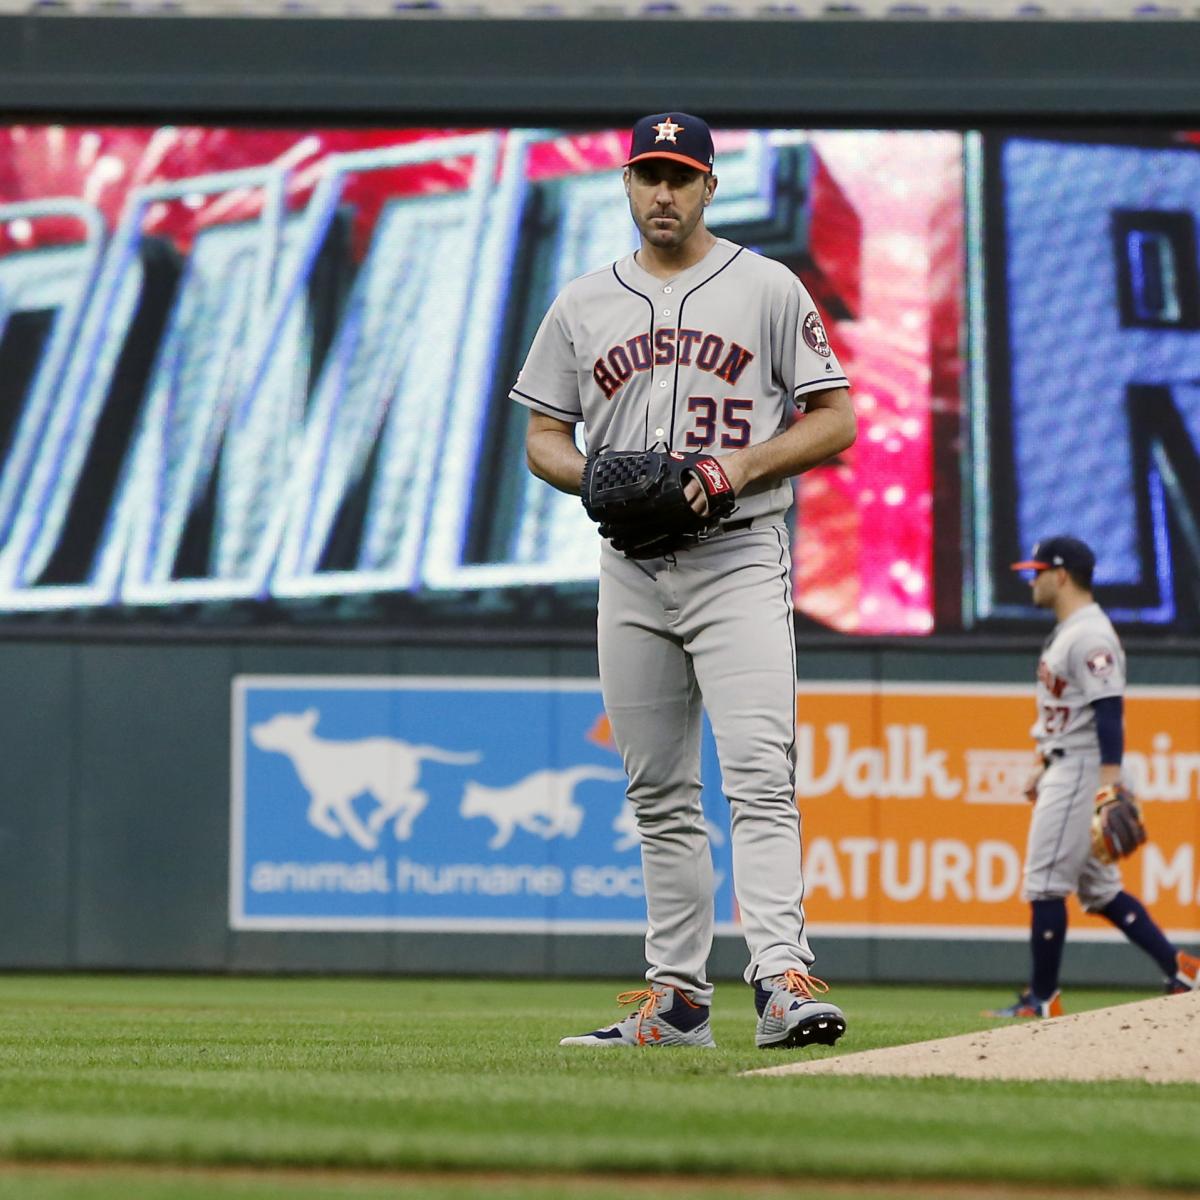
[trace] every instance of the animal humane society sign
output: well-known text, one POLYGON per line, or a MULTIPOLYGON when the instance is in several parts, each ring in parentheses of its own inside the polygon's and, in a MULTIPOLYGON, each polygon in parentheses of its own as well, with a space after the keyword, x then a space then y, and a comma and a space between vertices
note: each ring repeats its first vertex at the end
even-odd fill
MULTIPOLYGON (((250 929, 505 929, 602 931, 644 928, 644 906, 637 825, 625 796, 625 775, 607 727, 597 681, 243 677, 234 682, 230 913, 232 927, 250 929)), ((714 850, 727 852, 725 802, 718 791, 705 795, 714 850)), ((729 871, 718 866, 717 911, 734 912, 729 871)), ((711 746, 707 774, 717 780, 711 746)))
MULTIPOLYGON (((230 920, 235 929, 643 930, 645 919, 637 826, 624 794, 625 780, 595 680, 294 677, 238 677, 233 688, 230 920)), ((1029 810, 1020 793, 1032 760, 1033 686, 805 683, 797 695, 797 795, 802 814, 807 909, 815 933, 1027 938, 1027 911, 1018 894, 1029 810)), ((1152 841, 1124 866, 1128 884, 1153 904, 1167 927, 1187 937, 1200 928, 1200 698, 1190 689, 1130 689, 1126 769, 1145 805, 1152 841)), ((737 929, 728 815, 715 748, 707 727, 703 742, 703 801, 715 868, 717 928, 737 929)), ((1078 935, 1108 937, 1099 923, 1075 922, 1078 935)))

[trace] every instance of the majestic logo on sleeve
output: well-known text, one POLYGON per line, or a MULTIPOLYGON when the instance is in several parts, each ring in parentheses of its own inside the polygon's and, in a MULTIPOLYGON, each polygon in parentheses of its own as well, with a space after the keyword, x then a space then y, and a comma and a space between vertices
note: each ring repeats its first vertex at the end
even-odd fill
POLYGON ((1086 665, 1091 675, 1102 680, 1111 675, 1115 667, 1115 657, 1110 651, 1104 648, 1098 648, 1089 653, 1086 658, 1086 665))
POLYGON ((830 357, 832 352, 830 344, 820 316, 816 311, 812 311, 805 317, 802 327, 802 333, 805 343, 815 352, 824 357, 830 357))
POLYGON ((702 330, 662 328, 656 331, 652 342, 650 333, 641 334, 613 347, 604 355, 595 360, 592 376, 606 398, 611 398, 635 374, 678 363, 683 367, 695 366, 720 378, 732 385, 736 383, 755 356, 753 352, 732 341, 702 330))
POLYGON ((684 127, 673 122, 670 117, 666 120, 652 127, 657 133, 655 140, 656 144, 665 141, 676 144, 676 136, 684 127))

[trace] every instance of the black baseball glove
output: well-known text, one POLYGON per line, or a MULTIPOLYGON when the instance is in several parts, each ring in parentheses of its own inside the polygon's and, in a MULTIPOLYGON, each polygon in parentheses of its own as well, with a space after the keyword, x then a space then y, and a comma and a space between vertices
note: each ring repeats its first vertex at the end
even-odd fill
POLYGON ((1139 803, 1130 791, 1120 783, 1102 788, 1097 792, 1091 826, 1092 853, 1103 863, 1111 863, 1131 854, 1147 840, 1147 833, 1139 803))
POLYGON ((735 509, 734 489, 717 459, 709 455, 660 450, 609 452, 601 450, 588 455, 582 478, 581 497, 585 510, 614 548, 634 559, 656 558, 694 544, 735 509), (708 500, 707 514, 696 514, 683 494, 688 477, 698 479, 708 500))

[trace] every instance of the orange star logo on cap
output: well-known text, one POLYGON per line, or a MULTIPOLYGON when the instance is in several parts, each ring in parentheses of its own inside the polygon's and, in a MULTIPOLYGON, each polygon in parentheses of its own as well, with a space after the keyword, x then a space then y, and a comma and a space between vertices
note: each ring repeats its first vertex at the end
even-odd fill
POLYGON ((675 123, 669 117, 667 120, 651 127, 657 132, 656 143, 666 141, 675 144, 677 133, 682 132, 684 127, 675 123))

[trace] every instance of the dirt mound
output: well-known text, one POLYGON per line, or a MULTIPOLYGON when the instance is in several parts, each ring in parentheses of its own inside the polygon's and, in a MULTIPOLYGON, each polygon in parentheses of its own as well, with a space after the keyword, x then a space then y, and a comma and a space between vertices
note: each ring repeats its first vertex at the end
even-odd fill
POLYGON ((744 1072, 749 1075, 827 1074, 925 1077, 938 1076, 1006 1080, 1140 1080, 1159 1083, 1200 1083, 1200 991, 1182 995, 1162 997, 1045 1020, 1006 1023, 984 1031, 937 1040, 801 1062, 744 1072))

